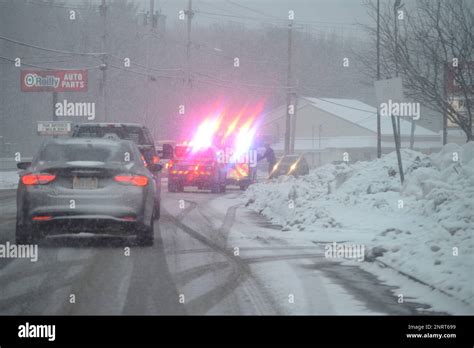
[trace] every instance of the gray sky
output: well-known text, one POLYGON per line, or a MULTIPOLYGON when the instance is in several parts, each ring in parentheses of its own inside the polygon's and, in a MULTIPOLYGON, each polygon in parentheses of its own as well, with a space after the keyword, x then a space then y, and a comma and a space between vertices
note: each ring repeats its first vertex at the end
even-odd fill
MULTIPOLYGON (((367 23, 369 19, 366 13, 366 9, 363 4, 364 0, 193 0, 193 9, 197 12, 193 20, 197 24, 206 24, 216 21, 236 21, 250 26, 259 25, 259 19, 266 23, 281 23, 288 18, 288 11, 292 9, 295 13, 295 21, 308 25, 315 31, 326 30, 333 30, 347 34, 352 34, 359 29, 354 25, 356 22, 367 23)), ((187 8, 188 0, 156 0, 156 9, 160 9, 171 21, 177 18, 179 10, 187 8)), ((149 8, 149 0, 138 0, 144 10, 149 8)))

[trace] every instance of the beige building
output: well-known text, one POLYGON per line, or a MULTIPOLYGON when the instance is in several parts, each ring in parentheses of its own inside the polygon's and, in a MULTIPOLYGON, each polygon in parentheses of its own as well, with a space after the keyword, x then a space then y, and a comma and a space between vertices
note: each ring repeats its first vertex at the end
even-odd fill
MULTIPOLYGON (((377 128, 376 109, 371 106, 357 100, 351 99, 320 98, 299 97, 295 109, 296 116, 292 121, 292 133, 294 133, 294 153, 304 153, 310 165, 317 166, 336 161, 343 161, 345 152, 349 157, 349 161, 368 160, 376 158, 377 136, 377 128)), ((261 132, 272 144, 273 148, 277 154, 282 155, 284 148, 284 143, 286 112, 286 104, 266 113, 263 120, 261 132)), ((441 134, 417 125, 415 132, 415 142, 414 149, 427 153, 440 149, 442 142, 441 134)), ((381 117, 382 150, 384 154, 394 150, 394 146, 392 122, 390 117, 381 117)), ((411 127, 411 119, 401 118, 400 123, 402 148, 409 148, 411 127)))

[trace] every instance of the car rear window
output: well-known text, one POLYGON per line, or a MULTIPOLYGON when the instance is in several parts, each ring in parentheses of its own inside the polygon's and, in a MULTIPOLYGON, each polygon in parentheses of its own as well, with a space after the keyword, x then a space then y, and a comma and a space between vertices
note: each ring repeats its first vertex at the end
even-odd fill
POLYGON ((47 162, 60 162, 83 161, 115 162, 126 162, 126 160, 132 161, 134 152, 125 145, 105 144, 47 144, 40 152, 36 161, 47 162), (130 157, 126 158, 126 153, 128 153, 130 157))
POLYGON ((291 164, 297 161, 299 157, 297 156, 287 156, 289 157, 284 157, 282 160, 282 164, 291 164))
POLYGON ((86 126, 81 126, 75 131, 73 136, 77 137, 88 138, 102 138, 108 134, 113 134, 117 135, 120 139, 133 141, 136 145, 152 145, 153 143, 152 139, 149 139, 150 135, 145 133, 143 129, 138 127, 116 127, 86 126))

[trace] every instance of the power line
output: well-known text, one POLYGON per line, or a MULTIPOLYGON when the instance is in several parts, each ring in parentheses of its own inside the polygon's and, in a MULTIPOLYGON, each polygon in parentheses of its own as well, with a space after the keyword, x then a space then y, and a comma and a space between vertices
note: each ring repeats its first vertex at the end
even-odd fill
MULTIPOLYGON (((260 22, 265 22, 275 24, 275 21, 281 22, 275 25, 278 25, 284 24, 289 20, 285 18, 276 18, 272 21, 264 18, 254 17, 241 15, 237 15, 225 13, 208 12, 208 11, 195 10, 196 13, 205 14, 205 15, 214 16, 224 17, 237 18, 257 21, 260 22)), ((326 21, 313 21, 300 20, 296 21, 299 24, 310 26, 323 26, 327 27, 348 26, 357 26, 357 24, 355 23, 330 22, 326 21)))
POLYGON ((58 53, 74 55, 89 56, 101 56, 105 54, 106 53, 85 52, 76 52, 46 48, 34 45, 29 44, 15 40, 2 36, 0 36, 0 39, 9 42, 19 45, 45 51, 58 53))
MULTIPOLYGON (((234 80, 225 80, 213 78, 208 78, 208 80, 202 80, 200 81, 213 82, 209 80, 213 80, 218 82, 216 83, 218 83, 222 82, 230 84, 227 86, 231 87, 236 85, 240 85, 244 87, 256 88, 269 89, 280 89, 284 90, 293 88, 296 86, 291 86, 289 87, 276 84, 271 85, 255 84, 251 83, 241 82, 234 80)), ((206 75, 201 73, 196 73, 202 76, 206 77, 206 75)))
POLYGON ((109 64, 110 67, 127 72, 139 75, 146 76, 150 78, 163 78, 178 79, 182 79, 182 77, 178 76, 157 75, 153 75, 151 74, 133 70, 133 69, 126 68, 118 66, 111 64, 109 64))
MULTIPOLYGON (((25 65, 27 66, 34 67, 46 70, 87 70, 96 69, 101 67, 101 65, 87 67, 75 68, 71 68, 59 67, 61 68, 55 67, 46 67, 34 64, 26 63, 22 62, 21 65, 25 65)), ((6 60, 14 63, 17 62, 13 59, 12 59, 2 56, 0 56, 0 59, 6 60)))
MULTIPOLYGON (((133 61, 131 64, 145 69, 158 72, 169 71, 176 71, 183 72, 185 71, 181 68, 161 68, 147 67, 147 66, 133 61)), ((110 56, 119 60, 122 61, 126 58, 124 57, 120 57, 116 55, 110 54, 110 56)))
POLYGON ((270 15, 269 15, 261 11, 257 10, 251 8, 234 2, 229 0, 226 0, 226 2, 238 7, 243 8, 247 10, 251 11, 255 13, 260 14, 267 17, 275 19, 279 19, 280 18, 270 15))
MULTIPOLYGON (((30 5, 34 5, 46 7, 52 7, 70 9, 75 9, 73 10, 80 9, 87 10, 91 9, 95 9, 98 7, 94 5, 88 6, 90 7, 78 6, 67 6, 62 4, 50 2, 38 2, 30 0, 27 4, 30 5)), ((2 1, 3 3, 8 4, 8 2, 4 1, 2 1)))
MULTIPOLYGON (((288 87, 276 84, 269 85, 261 84, 257 84, 241 82, 234 80, 226 80, 214 77, 210 75, 198 72, 194 73, 198 75, 199 75, 222 82, 233 84, 237 83, 240 84, 251 87, 273 88, 278 87, 284 88, 288 88, 288 87)), ((278 81, 273 81, 276 82, 278 81)))
MULTIPOLYGON (((245 61, 256 63, 263 66, 268 66, 270 62, 277 64, 281 62, 272 59, 271 61, 267 60, 260 60, 252 58, 253 56, 246 54, 234 54, 236 55, 221 53, 215 49, 205 44, 198 42, 192 43, 192 48, 199 51, 203 53, 210 54, 220 57, 227 58, 232 60, 238 57, 245 57, 245 61)), ((173 43, 174 45, 181 46, 185 47, 186 45, 176 40, 172 40, 168 39, 168 41, 173 43)))

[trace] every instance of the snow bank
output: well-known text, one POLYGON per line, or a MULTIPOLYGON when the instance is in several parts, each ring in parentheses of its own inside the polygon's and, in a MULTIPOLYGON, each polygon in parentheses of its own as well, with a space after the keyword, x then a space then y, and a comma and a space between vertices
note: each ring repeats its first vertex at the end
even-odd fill
POLYGON ((300 178, 284 177, 252 185, 243 196, 246 205, 268 217, 274 223, 281 225, 283 233, 299 232, 303 238, 329 242, 342 240, 366 245, 366 263, 377 259, 391 266, 468 303, 474 303, 473 267, 474 259, 474 141, 461 146, 450 144, 444 146, 440 152, 429 156, 406 149, 402 150, 405 179, 403 187, 400 183, 396 154, 392 153, 374 161, 335 165, 329 164, 311 171, 309 175, 300 178))
POLYGON ((17 171, 0 171, 0 189, 12 189, 16 188, 18 184, 19 178, 17 171))

